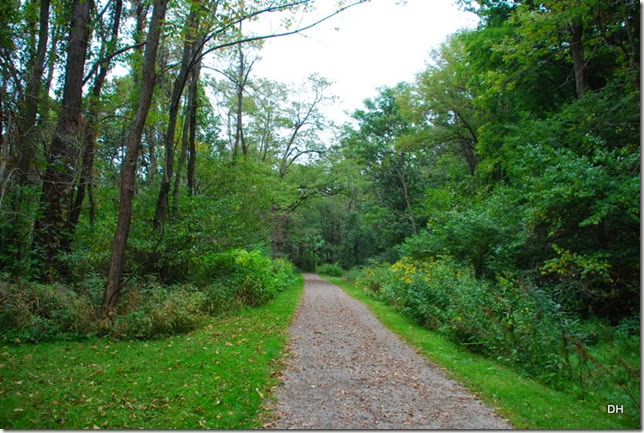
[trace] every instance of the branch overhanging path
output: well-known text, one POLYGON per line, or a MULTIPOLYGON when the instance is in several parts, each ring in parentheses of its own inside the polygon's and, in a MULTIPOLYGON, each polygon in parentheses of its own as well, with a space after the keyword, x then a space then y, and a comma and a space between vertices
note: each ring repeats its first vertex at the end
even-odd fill
POLYGON ((276 428, 317 429, 506 429, 512 426, 458 383, 446 377, 437 366, 431 364, 384 326, 363 304, 352 298, 338 287, 312 274, 305 274, 306 281, 305 290, 291 330, 289 346, 292 356, 284 373, 284 384, 277 391, 276 428))

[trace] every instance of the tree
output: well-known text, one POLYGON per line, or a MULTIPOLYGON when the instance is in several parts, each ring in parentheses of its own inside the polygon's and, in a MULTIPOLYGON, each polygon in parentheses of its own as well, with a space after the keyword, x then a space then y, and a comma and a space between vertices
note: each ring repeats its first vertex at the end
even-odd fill
POLYGON ((365 167, 366 173, 373 181, 373 191, 379 204, 394 213, 396 220, 401 216, 409 222, 409 229, 403 228, 395 237, 399 243, 406 235, 418 232, 418 224, 414 209, 415 182, 412 178, 416 177, 412 154, 406 151, 403 145, 405 138, 412 133, 413 125, 403 114, 396 98, 397 91, 403 91, 402 83, 397 89, 389 88, 382 89, 380 95, 374 100, 365 100, 366 110, 356 110, 353 116, 358 122, 358 130, 348 130, 344 141, 349 157, 354 158, 365 167))
POLYGON ((419 135, 414 145, 431 149, 438 153, 450 152, 461 156, 467 164, 470 176, 475 176, 478 160, 476 148, 478 143, 478 127, 483 122, 475 103, 477 89, 469 83, 475 72, 466 66, 467 55, 462 38, 456 35, 433 54, 433 64, 418 76, 416 85, 411 89, 410 94, 402 94, 403 98, 407 104, 404 108, 419 127, 423 127, 423 133, 419 135))
POLYGON ((57 125, 48 155, 48 165, 43 177, 43 189, 40 202, 41 216, 36 220, 34 246, 49 273, 53 272, 57 265, 57 257, 59 253, 63 227, 65 222, 66 202, 73 187, 75 166, 77 153, 77 142, 80 138, 82 123, 82 93, 84 68, 88 45, 90 13, 94 3, 90 0, 75 0, 68 46, 63 97, 57 125))
POLYGON ((317 133, 324 128, 324 121, 319 111, 320 105, 334 98, 325 97, 324 91, 331 85, 326 79, 314 74, 308 78, 307 88, 311 94, 309 101, 295 101, 283 112, 285 136, 280 147, 279 173, 282 178, 287 174, 290 166, 303 156, 313 154, 319 154, 323 152, 323 147, 319 145, 319 138, 317 133))
POLYGON ((102 303, 102 312, 105 317, 110 318, 115 314, 115 308, 118 302, 121 288, 124 258, 132 215, 132 201, 134 193, 136 166, 141 146, 141 138, 152 99, 156 74, 155 69, 157 53, 162 29, 162 23, 165 17, 168 0, 156 0, 154 6, 146 40, 143 67, 141 73, 140 97, 137 106, 136 113, 128 134, 126 145, 126 153, 121 172, 119 192, 119 209, 110 262, 107 282, 102 303))
POLYGON ((38 41, 36 50, 28 62, 27 75, 28 76, 22 112, 18 124, 18 136, 16 140, 20 155, 18 166, 20 173, 20 180, 21 184, 33 183, 34 179, 30 175, 31 165, 34 158, 36 133, 36 118, 38 113, 46 55, 49 33, 50 0, 41 0, 40 5, 38 41))
POLYGON ((154 226, 159 227, 164 223, 168 211, 170 187, 173 171, 175 147, 175 139, 176 129, 182 96, 189 74, 194 67, 196 58, 201 48, 200 41, 203 37, 199 32, 200 10, 199 2, 191 3, 190 10, 184 27, 185 33, 183 44, 183 52, 180 63, 180 70, 174 81, 170 101, 168 122, 164 139, 165 154, 163 175, 158 196, 154 220, 154 226))
POLYGON ((76 188, 76 192, 66 225, 65 239, 62 243, 68 248, 75 228, 79 219, 86 192, 92 183, 97 131, 97 119, 99 112, 102 89, 110 69, 111 59, 111 52, 116 51, 122 12, 122 0, 115 0, 113 4, 111 26, 109 26, 109 39, 104 34, 100 54, 100 64, 92 87, 86 116, 85 133, 83 138, 84 144, 80 176, 76 188))

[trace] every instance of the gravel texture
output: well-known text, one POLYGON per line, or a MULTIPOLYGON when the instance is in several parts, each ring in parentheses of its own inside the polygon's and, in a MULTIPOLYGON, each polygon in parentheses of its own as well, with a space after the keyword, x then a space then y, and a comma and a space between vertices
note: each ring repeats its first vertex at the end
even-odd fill
POLYGON ((458 383, 446 377, 437 366, 431 364, 389 330, 361 303, 347 295, 343 290, 313 274, 305 274, 305 290, 291 330, 289 346, 291 356, 284 374, 284 382, 276 392, 277 400, 275 412, 278 418, 275 426, 280 429, 499 429, 511 428, 509 423, 501 418, 458 383))

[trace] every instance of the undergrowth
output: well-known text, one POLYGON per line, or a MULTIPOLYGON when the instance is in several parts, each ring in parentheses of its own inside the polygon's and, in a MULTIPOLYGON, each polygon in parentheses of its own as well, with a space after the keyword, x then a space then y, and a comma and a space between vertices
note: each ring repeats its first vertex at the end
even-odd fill
POLYGON ((131 280, 125 288, 115 321, 107 328, 101 323, 100 308, 105 280, 95 275, 88 276, 80 283, 73 286, 58 284, 42 284, 26 280, 12 281, 8 277, 0 278, 0 328, 3 343, 12 343, 67 340, 80 340, 101 336, 125 339, 147 339, 189 332, 198 328, 207 317, 237 310, 246 306, 258 306, 272 299, 293 281, 293 266, 283 259, 272 259, 260 251, 248 251, 239 249, 217 254, 204 255, 194 260, 192 272, 188 282, 181 284, 165 285, 158 282, 151 274, 131 280))

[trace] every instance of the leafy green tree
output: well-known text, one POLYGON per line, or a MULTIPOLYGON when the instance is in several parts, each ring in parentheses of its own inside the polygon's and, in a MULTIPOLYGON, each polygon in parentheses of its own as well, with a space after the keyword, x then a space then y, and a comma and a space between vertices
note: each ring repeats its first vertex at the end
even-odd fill
POLYGON ((353 116, 358 123, 358 129, 347 129, 343 142, 347 157, 353 159, 363 167, 373 186, 370 191, 374 205, 386 212, 381 216, 391 221, 386 225, 399 227, 392 241, 399 242, 406 236, 418 232, 418 224, 415 208, 417 201, 419 175, 417 157, 414 153, 405 151, 405 138, 413 133, 413 125, 409 119, 405 117, 396 98, 397 92, 404 90, 404 85, 399 85, 397 89, 385 88, 375 100, 365 100, 366 110, 357 110, 353 116))

